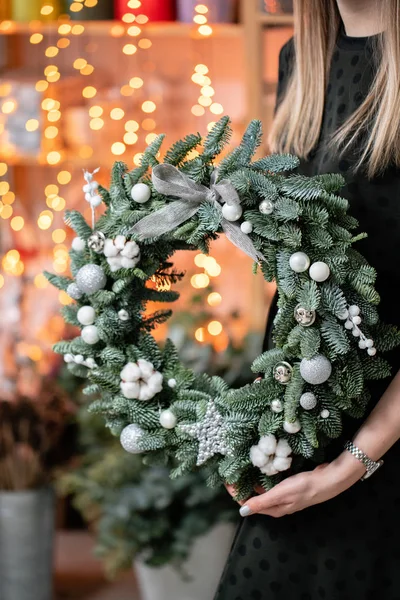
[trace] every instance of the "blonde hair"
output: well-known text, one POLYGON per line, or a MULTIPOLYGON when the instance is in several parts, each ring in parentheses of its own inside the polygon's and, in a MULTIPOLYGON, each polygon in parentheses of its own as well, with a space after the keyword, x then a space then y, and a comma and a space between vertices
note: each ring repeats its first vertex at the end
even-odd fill
MULTIPOLYGON (((336 0, 296 0, 294 4, 295 32, 295 60, 285 93, 275 115, 269 138, 270 149, 274 152, 291 152, 305 159, 317 143, 322 125, 325 93, 333 52, 341 21, 336 0)), ((374 37, 373 55, 379 65, 369 92, 363 102, 333 135, 328 144, 332 151, 346 151, 361 134, 367 134, 364 145, 355 165, 355 170, 363 167, 370 178, 382 173, 391 163, 400 168, 400 120, 399 116, 400 94, 400 0, 381 0, 382 23, 380 29, 383 33, 374 37)))

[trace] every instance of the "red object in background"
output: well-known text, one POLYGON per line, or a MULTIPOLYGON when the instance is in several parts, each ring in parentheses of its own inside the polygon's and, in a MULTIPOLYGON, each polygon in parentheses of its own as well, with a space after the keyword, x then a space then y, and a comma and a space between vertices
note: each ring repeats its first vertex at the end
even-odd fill
POLYGON ((115 0, 115 19, 122 19, 122 16, 127 13, 132 13, 136 15, 142 14, 147 16, 150 22, 161 21, 171 21, 175 20, 175 4, 174 0, 141 0, 141 7, 133 9, 128 6, 130 0, 115 0))

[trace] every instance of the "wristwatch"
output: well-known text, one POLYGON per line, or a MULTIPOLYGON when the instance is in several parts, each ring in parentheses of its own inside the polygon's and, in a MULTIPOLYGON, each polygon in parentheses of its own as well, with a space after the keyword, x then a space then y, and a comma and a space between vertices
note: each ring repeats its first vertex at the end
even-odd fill
POLYGON ((366 472, 361 479, 361 481, 368 479, 372 475, 382 466, 384 462, 382 459, 376 462, 369 458, 364 452, 354 445, 351 441, 347 441, 343 447, 348 451, 360 461, 366 468, 366 472))

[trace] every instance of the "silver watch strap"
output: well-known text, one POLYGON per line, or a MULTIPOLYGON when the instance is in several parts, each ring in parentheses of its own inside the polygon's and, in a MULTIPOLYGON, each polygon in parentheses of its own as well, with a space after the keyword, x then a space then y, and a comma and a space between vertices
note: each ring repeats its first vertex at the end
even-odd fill
POLYGON ((383 464, 384 460, 374 461, 370 458, 360 449, 356 446, 350 441, 347 441, 343 447, 348 451, 360 461, 366 468, 366 472, 360 480, 364 480, 368 478, 378 470, 383 464))

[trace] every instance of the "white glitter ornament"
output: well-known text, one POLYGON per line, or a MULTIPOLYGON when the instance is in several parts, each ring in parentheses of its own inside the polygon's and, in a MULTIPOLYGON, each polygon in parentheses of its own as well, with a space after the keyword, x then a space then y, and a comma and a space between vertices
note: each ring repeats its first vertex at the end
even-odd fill
POLYGON ((324 282, 329 278, 330 274, 330 269, 328 265, 321 261, 319 261, 312 264, 309 270, 309 274, 312 279, 317 282, 324 282))
POLYGON ((88 325, 83 328, 81 332, 81 336, 85 343, 92 345, 96 344, 99 340, 100 339, 98 333, 97 327, 94 325, 88 325))
POLYGON ((301 395, 300 400, 300 404, 304 410, 311 410, 315 408, 317 404, 317 400, 316 396, 312 393, 310 392, 306 392, 301 395))
POLYGON ((168 429, 174 429, 177 423, 177 418, 173 412, 168 409, 163 411, 160 414, 160 423, 163 428, 168 429))
POLYGON ((134 201, 141 204, 146 202, 150 199, 151 195, 151 190, 149 186, 143 183, 139 183, 135 185, 134 185, 131 191, 131 196, 134 201))
POLYGON ((308 256, 303 252, 296 252, 290 256, 289 263, 291 269, 295 272, 299 273, 307 271, 310 265, 310 260, 308 256))
POLYGON ((125 451, 132 454, 138 454, 142 453, 139 443, 144 433, 144 432, 137 424, 131 424, 126 427, 122 431, 120 436, 120 440, 121 444, 125 451))
POLYGON ((76 283, 80 291, 88 295, 91 295, 104 288, 107 282, 107 278, 103 270, 100 266, 93 264, 87 264, 81 268, 78 272, 76 276, 76 283))
POLYGON ((274 204, 270 201, 265 199, 259 203, 259 210, 261 214, 268 215, 272 213, 274 209, 274 204))
POLYGON ((127 321, 130 319, 130 315, 129 314, 125 309, 122 309, 118 311, 118 318, 122 321, 127 321))
POLYGON ((224 421, 222 416, 218 411, 213 401, 210 401, 207 406, 206 413, 203 420, 196 423, 179 425, 181 430, 199 441, 198 455, 197 460, 197 467, 203 464, 210 458, 216 454, 228 455, 228 447, 226 441, 226 437, 224 421))
POLYGON ((72 283, 68 285, 66 292, 71 298, 75 300, 79 300, 83 295, 82 291, 79 288, 76 283, 72 283))
POLYGON ((169 387, 173 389, 174 388, 176 387, 177 383, 176 379, 174 378, 170 378, 167 383, 169 387))
POLYGON ((240 227, 242 232, 246 234, 250 234, 253 230, 253 226, 251 222, 247 221, 244 221, 241 225, 240 227))
POLYGON ((80 252, 84 251, 86 247, 86 243, 84 239, 80 237, 75 237, 72 242, 72 249, 75 251, 80 252))
POLYGON ((241 206, 240 205, 232 204, 225 203, 222 207, 222 213, 224 218, 229 221, 234 222, 238 220, 242 215, 243 214, 243 210, 241 206))
POLYGON ((96 314, 94 308, 90 306, 83 306, 78 310, 77 314, 77 318, 79 322, 83 325, 91 325, 94 323, 96 314))
POLYGON ((302 359, 300 366, 300 373, 303 379, 307 382, 314 385, 322 384, 328 380, 332 371, 332 366, 329 360, 323 355, 320 354, 310 359, 302 359))
POLYGON ((330 416, 330 413, 328 409, 323 409, 320 414, 321 418, 326 419, 330 416))
POLYGON ((294 423, 285 421, 283 425, 283 429, 288 433, 290 434, 294 434, 298 433, 301 429, 301 425, 299 421, 297 420, 293 422, 294 423))
POLYGON ((278 399, 276 399, 271 402, 271 410, 276 413, 279 413, 283 411, 283 407, 282 402, 278 399))

